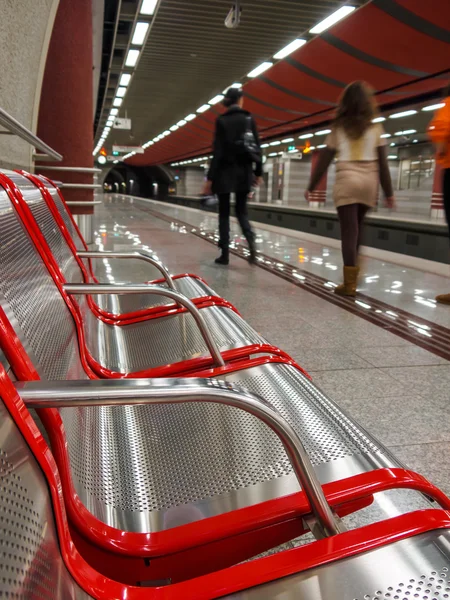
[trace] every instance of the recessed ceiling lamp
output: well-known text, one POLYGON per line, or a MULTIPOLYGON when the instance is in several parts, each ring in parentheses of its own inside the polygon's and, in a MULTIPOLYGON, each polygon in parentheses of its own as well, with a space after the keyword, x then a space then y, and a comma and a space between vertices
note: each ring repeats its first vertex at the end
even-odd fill
POLYGON ((128 86, 129 83, 131 79, 131 74, 125 73, 123 74, 122 74, 120 79, 119 86, 124 86, 124 87, 128 86))
POLYGON ((143 0, 141 7, 140 14, 147 15, 153 15, 155 11, 158 0, 143 0))
POLYGON ((191 113, 187 116, 186 116, 184 120, 187 121, 191 121, 196 118, 196 115, 191 113))
POLYGON ((264 62, 250 72, 246 75, 250 78, 252 78, 256 77, 264 72, 274 65, 273 64, 272 62, 264 62))
POLYGON ((133 67, 135 66, 137 62, 139 57, 140 51, 135 49, 130 49, 128 52, 127 57, 125 63, 125 65, 129 67, 133 67))
POLYGON ((417 114, 418 111, 416 110, 407 110, 397 113, 395 113, 389 116, 389 118, 394 119, 401 118, 417 114))
POLYGON ((123 101, 123 99, 122 98, 118 98, 116 97, 113 102, 113 106, 116 107, 120 107, 123 101))
POLYGON ((381 116, 379 117, 378 117, 372 120, 372 123, 378 123, 383 122, 387 119, 386 118, 381 116))
POLYGON ((224 97, 222 94, 219 94, 217 95, 209 101, 210 106, 211 105, 214 105, 222 101, 224 97))
POLYGON ((210 107, 209 104, 205 104, 198 108, 196 112, 199 113, 203 113, 207 111, 210 107))
POLYGON ((286 46, 277 53, 274 55, 274 59, 281 59, 287 56, 302 46, 306 43, 306 40, 300 38, 295 40, 286 46))
POLYGON ((319 34, 328 29, 335 24, 347 16, 355 10, 355 6, 343 6, 337 10, 315 26, 309 31, 312 34, 319 34))
POLYGON ((422 108, 422 111, 432 111, 437 110, 444 107, 445 105, 445 103, 437 103, 439 104, 435 104, 427 106, 422 108))
POLYGON ((132 38, 131 44, 140 46, 143 45, 149 26, 149 23, 143 22, 138 22, 136 25, 133 37, 132 38))

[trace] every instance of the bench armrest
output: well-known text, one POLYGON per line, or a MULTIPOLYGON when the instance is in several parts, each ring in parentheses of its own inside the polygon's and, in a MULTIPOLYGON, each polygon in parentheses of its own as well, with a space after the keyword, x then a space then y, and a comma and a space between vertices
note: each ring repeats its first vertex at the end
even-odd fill
POLYGON ((170 289, 177 290, 169 272, 165 266, 160 261, 156 259, 148 252, 142 249, 138 251, 123 251, 119 252, 111 251, 78 251, 77 256, 81 258, 101 258, 132 259, 145 261, 158 269, 161 273, 170 289))
POLYGON ((193 317, 201 333, 211 355, 216 365, 221 367, 226 366, 219 349, 203 317, 194 303, 179 292, 154 285, 136 284, 123 285, 115 284, 65 284, 63 287, 66 293, 70 295, 113 294, 145 294, 165 296, 170 298, 185 308, 193 317))
POLYGON ((18 392, 28 408, 52 408, 61 407, 166 404, 209 402, 231 406, 245 411, 261 420, 274 431, 283 444, 299 483, 307 498, 322 535, 329 536, 340 533, 342 529, 330 507, 305 449, 295 430, 269 402, 254 394, 220 381, 207 379, 192 379, 157 379, 85 381, 50 382, 42 381, 20 382, 15 384, 18 392))

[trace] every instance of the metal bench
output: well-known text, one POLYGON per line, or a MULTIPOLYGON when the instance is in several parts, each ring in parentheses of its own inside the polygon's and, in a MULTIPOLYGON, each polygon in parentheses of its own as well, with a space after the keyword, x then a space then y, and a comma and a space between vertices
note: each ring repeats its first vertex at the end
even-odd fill
MULTIPOLYGON (((234 535, 247 534, 252 539, 246 544, 225 544, 227 551, 220 554, 224 562, 251 555, 304 533, 302 521, 295 518, 297 485, 283 449, 274 436, 248 415, 238 415, 226 406, 98 407, 41 411, 61 471, 69 516, 81 543, 92 556, 102 547, 99 560, 115 567, 118 555, 132 554, 138 570, 150 558, 152 570, 159 575, 171 570, 206 566, 191 549, 207 536, 211 546, 234 535)), ((95 377, 79 349, 76 330, 70 311, 8 200, 0 205, 0 225, 8 243, 0 245, 0 306, 1 346, 19 380, 81 380, 95 377)), ((321 482, 331 484, 350 477, 362 476, 382 468, 395 468, 399 465, 388 452, 314 387, 301 370, 286 358, 261 356, 255 359, 236 360, 223 367, 209 368, 201 374, 248 388, 272 403, 290 423, 301 437, 321 482)), ((354 502, 347 500, 339 510, 342 516, 372 502, 371 491, 354 502)), ((145 389, 149 382, 130 383, 138 389, 145 389)), ((218 561, 217 555, 206 550, 204 557, 213 556, 218 561)), ((122 344, 123 361, 129 348, 122 344)))
POLYGON ((3 264, 5 285, 12 277, 7 268, 14 264, 17 291, 31 285, 31 276, 36 290, 40 289, 39 280, 45 278, 49 293, 56 303, 56 294, 61 294, 60 304, 68 307, 73 329, 72 340, 78 339, 83 363, 102 377, 133 376, 162 376, 186 372, 210 364, 223 365, 225 361, 260 353, 271 353, 286 357, 286 353, 271 345, 248 325, 229 304, 216 299, 212 304, 200 302, 196 305, 173 290, 142 284, 138 286, 115 286, 107 284, 91 284, 86 295, 97 293, 112 295, 129 292, 167 297, 182 307, 166 314, 155 314, 129 321, 111 321, 96 315, 85 296, 78 302, 68 297, 66 282, 83 282, 83 273, 38 189, 22 175, 12 173, 10 179, 0 173, 0 185, 7 187, 0 197, 2 212, 0 219, 5 232, 5 251, 12 254, 3 264), (34 215, 49 239, 49 246, 37 226, 34 215), (20 215, 28 230, 26 237, 15 211, 20 215), (44 263, 54 278, 46 276, 44 263), (24 264, 28 268, 25 276, 24 264), (15 184, 21 184, 21 191, 15 184), (19 281, 22 276, 27 281, 19 281), (34 243, 29 243, 32 236, 34 243))
MULTIPOLYGON (((76 224, 60 190, 50 179, 19 171, 40 190, 55 221, 75 255, 80 258, 80 266, 83 270, 84 281, 99 283, 93 269, 91 259, 116 260, 140 260, 145 261, 150 274, 154 274, 155 279, 147 283, 165 286, 181 293, 190 299, 200 299, 212 301, 218 297, 215 291, 199 276, 192 274, 171 275, 168 270, 161 262, 152 256, 152 252, 147 249, 137 248, 133 251, 120 252, 106 251, 90 251, 85 242, 76 224)), ((101 315, 111 318, 133 318, 141 314, 149 314, 176 307, 168 297, 141 295, 129 296, 120 295, 116 296, 95 296, 95 302, 101 315)), ((45 219, 42 209, 39 214, 45 219)), ((7 174, 12 172, 2 171, 7 174)))
MULTIPOLYGON (((327 537, 304 546, 200 576, 187 577, 178 583, 169 581, 128 583, 119 570, 109 577, 86 561, 73 541, 65 515, 58 472, 44 441, 14 387, 0 365, 0 478, 2 489, 0 496, 0 537, 3 550, 0 566, 0 596, 7 598, 51 598, 55 600, 120 600, 212 600, 216 598, 271 600, 294 598, 333 600, 399 599, 438 600, 450 597, 450 514, 447 510, 429 509, 395 517, 379 523, 327 537)), ((283 422, 263 403, 257 399, 222 386, 212 389, 223 401, 252 410, 276 426, 288 448, 297 472, 302 478, 301 446, 283 422)), ((59 390, 42 382, 35 384, 35 390, 21 391, 28 406, 69 404, 82 396, 86 403, 113 402, 118 393, 103 390, 102 398, 92 398, 63 384, 59 390)), ((178 395, 175 384, 161 383, 158 389, 147 390, 147 401, 170 401, 181 397, 188 382, 182 382, 178 395)), ((448 500, 427 482, 417 477, 414 484, 448 508, 448 500)), ((201 381, 189 385, 199 386, 196 393, 203 393, 201 381)), ((100 382, 110 387, 115 382, 100 382)))

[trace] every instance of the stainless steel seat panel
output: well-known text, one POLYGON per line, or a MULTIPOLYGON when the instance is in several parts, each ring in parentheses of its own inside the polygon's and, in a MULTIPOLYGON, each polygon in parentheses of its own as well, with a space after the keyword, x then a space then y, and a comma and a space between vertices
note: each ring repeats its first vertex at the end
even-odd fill
POLYGON ((43 599, 88 600, 89 596, 74 581, 67 569, 61 556, 47 483, 36 461, 21 434, 2 401, 0 400, 0 583, 0 598, 39 600, 43 599))
MULTIPOLYGON (((94 299, 97 305, 105 311, 116 314, 125 314, 131 312, 143 310, 157 306, 161 306, 173 304, 171 300, 162 296, 152 296, 143 294, 141 295, 97 295, 94 299)), ((175 279, 174 283, 177 290, 189 299, 212 295, 217 295, 210 287, 200 280, 187 276, 181 278, 175 279)), ((166 287, 166 283, 157 285, 166 287)))
POLYGON ((324 600, 444 600, 450 598, 450 531, 446 530, 433 531, 358 555, 354 557, 338 561, 243 591, 222 597, 225 600, 324 600))
MULTIPOLYGON (((277 437, 261 422, 241 411, 227 407, 201 403, 190 405, 181 405, 87 408, 66 408, 61 411, 67 438, 73 481, 80 499, 97 518, 115 527, 130 531, 145 532, 162 530, 288 494, 299 489, 287 457, 277 437)), ((239 379, 275 405, 294 427, 302 440, 321 481, 325 482, 381 467, 396 465, 377 443, 361 430, 318 390, 295 368, 285 364, 267 364, 225 377, 228 382, 239 379)))
MULTIPOLYGON (((22 343, 31 356, 42 378, 47 379, 83 379, 87 378, 79 358, 77 335, 71 315, 66 305, 28 235, 17 216, 5 191, 0 188, 0 224, 2 240, 0 246, 0 302, 22 343)), ((23 194, 35 194, 37 190, 31 185, 22 189, 23 194)))
MULTIPOLYGON (((209 351, 192 316, 188 313, 156 318, 134 324, 120 326, 108 325, 91 314, 89 310, 84 310, 87 345, 91 353, 103 367, 123 373, 129 373, 194 358, 209 356, 209 351)), ((267 343, 265 339, 254 331, 240 316, 230 309, 217 306, 212 306, 200 309, 202 314, 221 351, 242 347, 247 345, 267 343)))

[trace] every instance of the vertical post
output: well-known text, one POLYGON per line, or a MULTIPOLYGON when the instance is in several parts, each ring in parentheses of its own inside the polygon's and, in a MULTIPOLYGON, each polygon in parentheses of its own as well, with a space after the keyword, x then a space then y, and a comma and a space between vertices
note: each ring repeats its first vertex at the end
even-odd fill
POLYGON ((443 194, 442 181, 443 175, 441 166, 436 162, 435 165, 432 194, 431 201, 431 217, 436 219, 444 217, 443 194))
MULTIPOLYGON (((94 113, 93 100, 93 23, 92 0, 60 0, 51 37, 43 81, 38 123, 38 135, 64 156, 61 166, 93 168, 93 117, 94 113)), ((62 174, 46 169, 44 174, 57 180, 61 179, 67 183, 93 184, 92 174, 69 172, 62 174)), ((93 189, 68 189, 63 192, 67 201, 93 201, 93 189)), ((90 221, 93 210, 91 206, 84 208, 79 206, 71 209, 74 214, 82 215, 90 221)), ((39 165, 35 169, 39 173, 39 165)))
MULTIPOLYGON (((310 195, 310 201, 309 203, 311 208, 318 208, 324 206, 326 201, 327 187, 327 173, 325 173, 323 177, 318 184, 316 188, 310 195)), ((313 172, 317 163, 319 159, 320 154, 321 150, 313 151, 311 159, 311 173, 313 172)))

